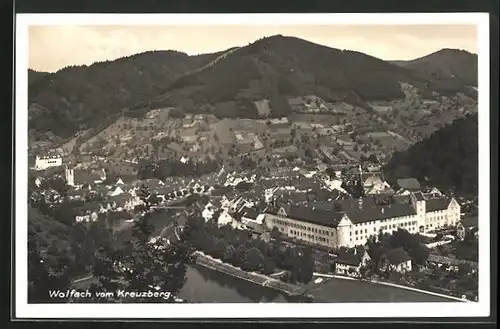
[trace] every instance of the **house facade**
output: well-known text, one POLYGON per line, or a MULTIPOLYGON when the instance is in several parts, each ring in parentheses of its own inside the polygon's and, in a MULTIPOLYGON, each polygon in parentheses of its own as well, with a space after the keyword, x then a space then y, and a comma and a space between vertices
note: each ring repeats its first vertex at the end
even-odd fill
POLYGON ((266 226, 271 230, 276 227, 282 233, 289 237, 332 248, 338 248, 342 246, 349 247, 365 244, 370 236, 377 235, 380 231, 391 234, 399 229, 404 229, 413 234, 430 232, 440 228, 456 225, 460 217, 460 207, 454 198, 441 197, 434 199, 426 199, 421 192, 411 192, 410 203, 393 203, 385 205, 364 205, 363 199, 359 199, 356 205, 354 200, 349 200, 350 205, 340 210, 327 210, 311 208, 304 205, 285 205, 279 208, 266 211, 265 218, 266 226))
POLYGON ((76 215, 75 218, 75 222, 79 223, 84 222, 94 222, 97 220, 98 216, 98 215, 94 210, 94 212, 76 215))
POLYGON ((335 273, 341 275, 359 276, 360 272, 360 268, 370 260, 368 253, 363 249, 361 252, 360 248, 353 248, 351 249, 344 250, 339 253, 335 262, 335 273))
POLYGON ((412 269, 412 263, 411 259, 407 253, 404 249, 400 247, 401 248, 397 248, 389 250, 383 255, 381 265, 381 269, 387 271, 392 271, 400 273, 410 272, 412 269))
POLYGON ((35 169, 38 170, 44 170, 48 168, 53 167, 62 166, 63 162, 62 157, 58 155, 54 155, 56 156, 36 156, 35 161, 35 169))
POLYGON ((464 240, 468 232, 474 233, 477 237, 478 227, 478 218, 479 217, 476 216, 472 217, 468 217, 463 219, 457 223, 456 227, 457 237, 462 240, 464 240))

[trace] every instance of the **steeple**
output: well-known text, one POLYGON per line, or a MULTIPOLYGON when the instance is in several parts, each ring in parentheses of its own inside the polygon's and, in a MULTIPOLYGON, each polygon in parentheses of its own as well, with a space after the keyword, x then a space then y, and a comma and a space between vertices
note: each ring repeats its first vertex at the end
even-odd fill
POLYGON ((65 178, 68 186, 75 186, 74 183, 74 169, 69 165, 68 164, 65 168, 65 178))

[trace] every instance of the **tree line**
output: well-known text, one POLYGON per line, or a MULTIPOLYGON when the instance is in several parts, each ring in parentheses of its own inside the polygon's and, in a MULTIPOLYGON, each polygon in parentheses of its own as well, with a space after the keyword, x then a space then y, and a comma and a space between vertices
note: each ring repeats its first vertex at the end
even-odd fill
POLYGON ((150 192, 146 187, 142 187, 139 194, 144 203, 142 211, 144 215, 135 221, 130 235, 123 239, 117 239, 103 221, 85 224, 63 224, 49 215, 42 215, 37 209, 31 207, 28 219, 28 303, 56 303, 77 301, 71 298, 50 298, 49 290, 64 292, 74 286, 73 280, 90 273, 92 282, 88 288, 93 297, 77 302, 171 302, 184 284, 187 266, 191 261, 192 248, 186 241, 189 234, 189 225, 182 231, 180 241, 170 245, 161 239, 153 240, 153 227, 150 221, 153 214, 149 200, 150 192), (166 291, 172 294, 168 299, 154 297, 134 298, 124 298, 117 296, 102 298, 97 296, 97 292, 114 292, 118 289, 133 291, 166 291))
POLYGON ((228 225, 220 227, 213 221, 205 222, 201 216, 195 216, 188 219, 189 226, 191 227, 190 237, 193 248, 201 251, 206 254, 249 272, 258 272, 267 275, 283 270, 288 272, 280 278, 284 281, 289 282, 309 283, 312 278, 314 269, 314 262, 312 256, 312 250, 309 248, 296 246, 292 247, 285 246, 278 240, 273 240, 269 243, 257 238, 252 238, 252 234, 248 231, 235 229, 228 225))

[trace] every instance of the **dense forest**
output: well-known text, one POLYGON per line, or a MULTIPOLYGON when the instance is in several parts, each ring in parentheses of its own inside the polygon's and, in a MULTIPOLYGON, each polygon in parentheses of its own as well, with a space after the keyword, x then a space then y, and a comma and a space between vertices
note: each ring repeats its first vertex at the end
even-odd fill
POLYGON ((42 132, 50 131, 61 137, 68 137, 79 130, 93 127, 111 116, 122 113, 144 114, 147 109, 174 106, 182 107, 185 111, 202 113, 211 112, 220 117, 257 117, 257 112, 251 101, 269 98, 274 106, 270 116, 280 116, 291 110, 288 106, 282 106, 284 97, 315 94, 328 101, 344 100, 352 104, 362 105, 368 100, 388 100, 405 97, 400 86, 401 81, 407 82, 418 88, 421 93, 433 98, 431 91, 436 91, 442 94, 471 91, 457 80, 442 79, 410 69, 357 52, 330 48, 292 37, 274 36, 259 40, 247 46, 226 52, 194 56, 174 51, 153 51, 91 65, 67 67, 53 74, 32 76, 29 91, 29 112, 41 115, 30 115, 29 128, 42 132))
POLYGON ((110 301, 98 296, 96 292, 116 291, 117 289, 147 291, 152 287, 158 287, 173 294, 168 300, 153 297, 144 299, 115 297, 112 301, 127 302, 147 301, 152 302, 171 302, 184 283, 187 266, 191 261, 192 247, 186 241, 190 240, 190 228, 188 224, 181 233, 179 242, 166 245, 162 240, 150 243, 154 229, 151 220, 155 212, 151 210, 151 192, 145 186, 137 193, 143 201, 144 216, 134 222, 129 239, 116 239, 108 224, 110 219, 106 217, 95 222, 78 223, 74 220, 76 205, 68 201, 54 207, 42 204, 41 200, 30 205, 28 219, 28 303, 58 303, 71 301, 71 297, 61 298, 51 298, 48 290, 58 290, 63 292, 73 287, 74 280, 91 275, 94 281, 89 287, 93 296, 85 302, 104 302, 110 301))
POLYGON ((420 181, 447 190, 452 190, 460 194, 470 196, 477 196, 478 178, 478 128, 477 113, 456 120, 452 123, 438 130, 426 139, 422 140, 403 152, 395 152, 390 161, 384 168, 384 173, 389 182, 394 182, 397 178, 414 177, 420 181))
POLYGON ((28 97, 30 108, 36 107, 49 110, 51 120, 45 120, 37 117, 29 122, 29 128, 41 131, 50 131, 63 137, 83 127, 90 126, 111 115, 118 113, 138 103, 147 102, 167 88, 171 82, 184 73, 208 62, 214 58, 217 54, 198 56, 189 56, 183 53, 172 51, 151 51, 115 60, 97 63, 90 66, 74 66, 65 68, 55 73, 43 76, 33 81, 29 88, 28 97))
POLYGON ((396 61, 395 64, 417 71, 431 79, 436 80, 449 81, 454 80, 470 86, 477 86, 478 76, 478 58, 477 54, 470 53, 464 50, 450 49, 443 49, 436 52, 414 60, 408 61, 396 61))
POLYGON ((281 278, 284 281, 294 283, 298 282, 305 283, 309 283, 313 277, 314 267, 314 262, 311 249, 306 247, 294 246, 284 247, 280 240, 279 232, 273 231, 273 236, 278 238, 270 243, 265 242, 259 239, 253 239, 248 231, 235 229, 228 226, 219 227, 212 221, 205 222, 201 216, 197 216, 200 218, 190 217, 188 224, 191 229, 190 234, 190 241, 193 247, 211 256, 224 261, 249 272, 259 272, 267 275, 284 270, 289 271, 288 275, 281 278))
MULTIPOLYGON (((425 93, 427 81, 414 72, 401 67, 358 52, 344 51, 323 46, 293 37, 274 36, 263 39, 234 51, 216 64, 207 68, 179 78, 170 86, 169 91, 159 98, 167 102, 187 94, 197 104, 209 103, 214 104, 242 98, 256 99, 273 98, 280 96, 295 96, 305 94, 315 94, 327 100, 346 100, 352 103, 358 103, 364 100, 387 100, 404 97, 400 87, 400 81, 406 81, 418 87, 425 93)), ((462 90, 458 86, 455 91, 462 90)))
POLYGON ((28 86, 30 86, 34 83, 41 79, 47 75, 51 74, 50 73, 37 71, 29 69, 28 70, 28 86))

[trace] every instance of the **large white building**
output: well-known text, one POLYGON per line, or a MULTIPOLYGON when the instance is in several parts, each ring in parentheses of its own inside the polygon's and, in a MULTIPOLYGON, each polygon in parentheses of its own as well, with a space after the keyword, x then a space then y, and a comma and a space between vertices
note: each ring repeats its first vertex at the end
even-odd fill
POLYGON ((56 156, 45 156, 39 157, 41 156, 36 156, 35 163, 35 169, 38 170, 44 170, 48 168, 53 167, 61 166, 63 162, 62 161, 62 157, 58 155, 54 155, 56 156))
POLYGON ((358 200, 342 200, 340 206, 331 205, 330 209, 325 208, 321 209, 313 206, 286 205, 282 207, 268 210, 265 215, 266 226, 270 229, 276 228, 288 237, 300 239, 308 242, 334 248, 338 248, 342 246, 351 247, 365 244, 370 236, 377 235, 381 231, 385 233, 392 233, 400 228, 404 229, 411 233, 423 233, 449 226, 454 226, 460 219, 460 207, 455 199, 441 196, 433 198, 428 198, 421 192, 412 192, 407 202, 395 202, 384 205, 377 205, 371 197, 358 200))

